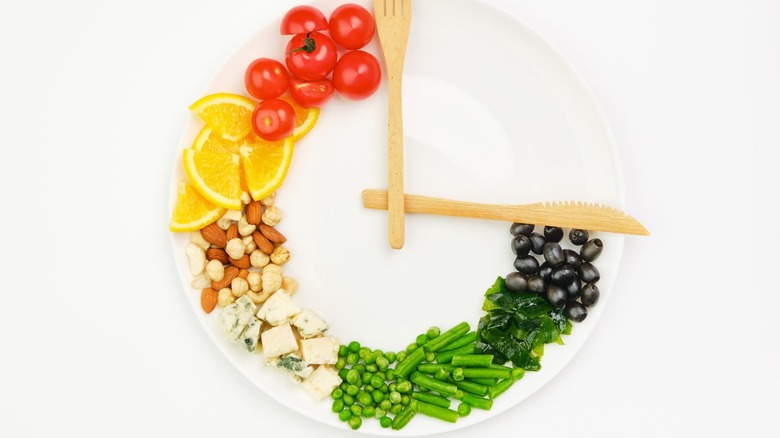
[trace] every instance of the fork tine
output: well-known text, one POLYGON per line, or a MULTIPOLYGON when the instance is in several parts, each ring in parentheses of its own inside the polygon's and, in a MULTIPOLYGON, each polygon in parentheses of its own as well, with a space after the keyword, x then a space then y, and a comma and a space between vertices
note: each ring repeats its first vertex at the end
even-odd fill
POLYGON ((412 8, 411 4, 411 0, 397 0, 403 2, 402 5, 402 16, 407 17, 407 18, 411 16, 411 8, 412 8))

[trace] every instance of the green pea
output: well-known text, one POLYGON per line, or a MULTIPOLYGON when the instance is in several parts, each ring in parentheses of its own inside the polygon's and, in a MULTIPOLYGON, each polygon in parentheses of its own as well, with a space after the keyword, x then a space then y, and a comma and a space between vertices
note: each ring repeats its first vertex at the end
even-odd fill
POLYGON ((432 339, 433 339, 439 336, 441 332, 439 327, 433 326, 427 330, 426 334, 427 338, 432 339))
POLYGON ((396 355, 396 358, 399 363, 404 361, 408 355, 408 354, 405 350, 401 350, 403 351, 399 351, 396 355))
POLYGON ((365 366, 364 364, 358 363, 353 368, 361 374, 362 374, 366 371, 365 366))
POLYGON ((374 403, 380 403, 383 399, 384 401, 384 394, 378 389, 371 392, 371 397, 374 403))
POLYGON ((347 374, 349 370, 345 368, 338 371, 338 373, 339 377, 343 380, 341 381, 346 381, 346 374, 347 374))
POLYGON ((340 357, 346 357, 349 351, 347 346, 342 344, 342 345, 339 346, 338 355, 340 357))
POLYGON ((384 416, 379 419, 380 425, 383 428, 389 428, 392 424, 392 420, 391 418, 387 416, 384 416))
POLYGON ((356 404, 353 404, 349 409, 353 415, 354 416, 361 416, 362 414, 362 409, 363 409, 360 405, 356 404))
POLYGON ((361 380, 364 385, 370 384, 369 383, 373 375, 372 373, 366 372, 361 376, 361 380))
POLYGON ((388 368, 390 363, 389 361, 386 357, 382 356, 378 356, 376 360, 376 365, 379 371, 387 371, 388 368))
POLYGON ((343 398, 342 396, 342 401, 344 402, 345 406, 349 406, 353 405, 355 401, 354 397, 348 394, 344 394, 343 398))
POLYGON ((334 365, 337 370, 340 370, 345 368, 346 366, 346 359, 343 357, 339 357, 335 365, 334 365))
POLYGON ((349 425, 352 430, 356 430, 359 429, 362 424, 362 419, 358 416, 354 416, 347 421, 349 425))
POLYGON ((375 411, 374 417, 378 419, 385 416, 387 412, 383 409, 379 408, 376 408, 375 411))
POLYGON ((385 374, 385 378, 389 381, 394 380, 395 376, 395 370, 393 369, 388 369, 385 374))
POLYGON ((356 341, 353 341, 348 344, 348 348, 350 352, 357 353, 361 347, 360 343, 356 341))
POLYGON ((352 417, 352 413, 350 410, 346 409, 339 412, 338 417, 340 420, 345 422, 351 419, 352 417))
POLYGON ((405 394, 404 393, 401 397, 401 402, 400 400, 401 405, 406 406, 410 404, 411 400, 410 396, 405 394))
POLYGON ((339 399, 337 399, 333 401, 331 409, 332 409, 332 412, 336 413, 340 412, 345 408, 343 400, 339 399))
POLYGON ((390 413, 394 414, 394 415, 399 413, 404 407, 404 406, 399 403, 392 406, 389 410, 390 413))
POLYGON ((375 409, 374 407, 369 405, 370 406, 365 406, 363 409, 363 416, 366 418, 373 418, 375 414, 375 409))
POLYGON ((352 369, 347 372, 345 381, 346 380, 350 385, 354 385, 360 382, 361 377, 359 372, 354 369, 352 369))
POLYGON ((398 392, 404 394, 411 393, 411 392, 413 388, 411 381, 405 380, 398 383, 396 388, 398 392))
POLYGON ((389 398, 392 404, 396 404, 400 403, 401 399, 401 393, 397 391, 392 391, 389 398))
POLYGON ((394 363, 396 360, 396 353, 391 351, 385 353, 384 356, 388 361, 390 363, 394 363))
POLYGON ((419 346, 416 342, 412 343, 411 343, 407 346, 405 352, 406 350, 407 354, 414 352, 419 346))
POLYGON ((378 389, 385 383, 384 378, 381 377, 377 375, 373 375, 375 376, 372 376, 369 383, 373 388, 378 389))
POLYGON ((358 394, 357 399, 357 401, 363 405, 368 406, 372 404, 373 400, 372 396, 368 392, 362 391, 358 394))
POLYGON ((358 394, 359 390, 359 386, 358 386, 354 384, 350 384, 347 388, 346 393, 348 395, 354 397, 358 394))
POLYGON ((392 408, 392 404, 389 399, 383 399, 379 404, 379 408, 384 410, 387 411, 392 408))
POLYGON ((428 338, 426 334, 421 334, 416 337, 416 346, 421 346, 428 342, 428 338))
POLYGON ((358 353, 350 353, 347 355, 346 362, 347 364, 351 364, 352 365, 357 364, 359 361, 359 356, 356 354, 358 353))
POLYGON ((344 392, 341 388, 337 387, 336 389, 335 387, 331 394, 331 398, 335 400, 339 399, 344 396, 344 392))
MULTIPOLYGON (((366 367, 366 371, 369 372, 374 373, 378 371, 378 368, 376 364, 374 363, 367 363, 365 369, 366 367)), ((369 356, 372 357, 374 356, 369 356)))

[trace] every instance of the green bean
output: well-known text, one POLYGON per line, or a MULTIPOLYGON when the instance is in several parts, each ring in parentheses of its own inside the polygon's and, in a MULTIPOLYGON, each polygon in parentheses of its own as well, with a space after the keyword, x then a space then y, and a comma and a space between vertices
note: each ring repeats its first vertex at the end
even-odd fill
POLYGON ((442 333, 437 337, 427 342, 424 347, 426 351, 435 352, 444 348, 457 339, 468 332, 470 327, 467 322, 462 322, 457 325, 443 333, 442 333))
POLYGON ((490 410, 494 400, 478 397, 471 394, 465 394, 462 402, 466 403, 475 408, 486 410, 490 410))
POLYGON ((488 386, 482 385, 468 380, 458 381, 454 381, 452 378, 448 381, 453 384, 457 387, 465 391, 479 396, 483 396, 487 394, 488 386))
POLYGON ((417 392, 413 392, 411 396, 419 401, 421 401, 446 408, 450 408, 451 402, 448 398, 433 394, 417 392))
POLYGON ((455 367, 449 366, 451 365, 441 364, 428 363, 424 363, 417 366, 417 371, 426 374, 434 374, 441 369, 448 371, 452 371, 455 367))
POLYGON ((500 379, 494 378, 469 378, 468 380, 482 385, 491 386, 495 385, 499 380, 500 379))
POLYGON ((412 353, 402 362, 396 367, 395 372, 395 377, 406 377, 412 373, 425 359, 425 352, 424 347, 417 347, 417 349, 412 353))
POLYGON ((455 366, 482 367, 487 367, 491 365, 494 357, 492 354, 455 354, 452 358, 451 363, 455 366))
POLYGON ((465 378, 492 378, 505 379, 511 377, 511 370, 509 369, 478 368, 464 368, 463 374, 465 378))
POLYGON ((470 414, 471 412, 471 407, 469 404, 465 403, 460 403, 457 410, 459 415, 462 417, 464 417, 470 414))
POLYGON ((490 387, 489 388, 487 393, 490 399, 494 399, 504 392, 512 386, 516 380, 512 379, 506 379, 500 381, 496 384, 490 387))
POLYGON ((436 362, 440 364, 446 364, 450 363, 454 355, 459 354, 473 354, 475 351, 475 343, 470 343, 463 346, 453 349, 440 352, 436 354, 436 362))
POLYGON ((518 380, 523 378, 524 376, 525 370, 522 368, 513 368, 511 372, 512 377, 514 380, 518 380))
POLYGON ((434 375, 434 379, 441 381, 446 381, 450 374, 447 370, 443 369, 439 369, 434 375))
POLYGON ((393 418, 391 425, 392 429, 397 430, 401 429, 413 418, 416 413, 409 407, 405 407, 393 418))
POLYGON ((446 350, 441 350, 444 351, 453 349, 458 348, 471 343, 476 342, 477 338, 477 331, 472 331, 463 335, 451 343, 447 346, 446 350))
POLYGON ((425 355, 425 361, 430 362, 434 362, 436 359, 436 353, 432 352, 426 352, 425 355))
POLYGON ((419 386, 426 387, 431 390, 439 392, 441 394, 449 396, 453 395, 457 390, 456 386, 450 383, 445 382, 441 382, 418 372, 415 372, 411 377, 411 381, 415 383, 419 386))
POLYGON ((457 367, 451 373, 453 380, 458 381, 463 381, 465 377, 464 378, 463 368, 457 367))
POLYGON ((417 406, 417 412, 431 417, 443 420, 448 422, 455 423, 458 418, 458 412, 450 409, 435 405, 420 401, 418 401, 417 406))

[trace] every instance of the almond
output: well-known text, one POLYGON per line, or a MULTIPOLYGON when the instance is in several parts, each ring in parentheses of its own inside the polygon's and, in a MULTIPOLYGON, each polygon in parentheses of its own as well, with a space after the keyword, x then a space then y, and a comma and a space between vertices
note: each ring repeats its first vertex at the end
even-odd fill
POLYGON ((281 244, 286 242, 287 238, 274 228, 266 224, 260 224, 258 227, 259 231, 270 241, 273 243, 281 244))
POLYGON ((240 278, 246 280, 249 274, 249 273, 248 269, 240 269, 239 271, 238 278, 240 278))
POLYGON ((248 223, 256 226, 260 224, 262 217, 263 211, 263 207, 260 201, 251 201, 246 207, 246 218, 248 223))
POLYGON ((226 245, 228 240, 225 232, 216 223, 212 223, 200 230, 202 236, 206 241, 215 246, 223 249, 226 245))
POLYGON ((209 260, 216 260, 220 261, 224 265, 229 263, 229 257, 225 251, 225 250, 218 248, 210 248, 206 250, 206 258, 209 260))
POLYGON ((211 288, 217 291, 227 287, 231 284, 232 280, 238 276, 239 272, 239 268, 231 265, 226 267, 224 271, 224 275, 221 281, 212 281, 211 288))
POLYGON ((239 238, 240 237, 237 224, 234 223, 230 225, 226 231, 226 235, 227 241, 229 241, 235 238, 239 238))
POLYGON ((216 290, 212 288, 203 288, 201 296, 201 305, 203 310, 208 314, 212 312, 216 306, 218 298, 218 294, 216 290))
POLYGON ((274 251, 274 246, 272 242, 259 231, 255 231, 252 235, 255 242, 258 248, 264 253, 269 255, 274 251))
POLYGON ((232 265, 241 269, 247 269, 251 266, 250 259, 249 255, 245 254, 239 259, 236 259, 230 258, 230 262, 232 265))

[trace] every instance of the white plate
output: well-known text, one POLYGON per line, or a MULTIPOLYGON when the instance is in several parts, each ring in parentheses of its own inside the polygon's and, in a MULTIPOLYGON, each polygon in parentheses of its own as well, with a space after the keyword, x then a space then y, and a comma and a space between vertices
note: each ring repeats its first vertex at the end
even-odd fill
MULTIPOLYGON (((519 203, 553 200, 576 200, 598 202, 624 209, 623 186, 615 145, 601 110, 585 83, 558 51, 525 24, 487 2, 475 0, 430 0, 414 2, 413 21, 405 66, 404 93, 406 192, 480 202, 519 203)), ((365 101, 347 101, 336 96, 324 107, 315 129, 297 144, 292 165, 276 200, 285 217, 277 228, 287 236, 292 259, 284 268, 301 283, 294 301, 321 314, 344 344, 354 339, 374 349, 401 350, 432 324, 445 329, 465 320, 476 328, 484 292, 498 276, 512 272, 509 224, 442 217, 406 216, 406 244, 400 252, 388 248, 385 213, 361 208, 360 193, 363 188, 386 188, 386 86, 385 82, 376 94, 365 101)), ((495 401, 492 411, 476 411, 453 424, 418 416, 401 432, 380 428, 377 421, 365 421, 359 432, 381 435, 412 436, 442 432, 474 425, 512 408, 551 380, 568 363, 590 335, 610 296, 625 242, 621 235, 597 233, 607 246, 597 264, 601 272, 602 299, 583 323, 576 325, 565 346, 548 345, 540 372, 530 374, 495 401)), ((198 291, 191 289, 184 249, 188 235, 173 234, 173 251, 186 296, 211 339, 251 383, 280 403, 301 414, 339 428, 346 428, 330 410, 330 400, 316 402, 301 388, 276 371, 263 367, 261 358, 227 342, 215 323, 218 310, 207 316, 200 308, 198 291)), ((232 56, 198 97, 213 92, 243 93, 243 73, 247 64, 259 56, 281 59, 287 37, 278 35, 279 16, 232 56)), ((184 129, 171 179, 171 207, 175 201, 175 183, 184 177, 180 150, 189 147, 202 124, 193 116, 184 129)), ((341 2, 324 0, 312 3, 328 14, 341 2)), ((366 50, 381 54, 376 36, 366 50)), ((370 1, 358 1, 370 9, 370 1)))

